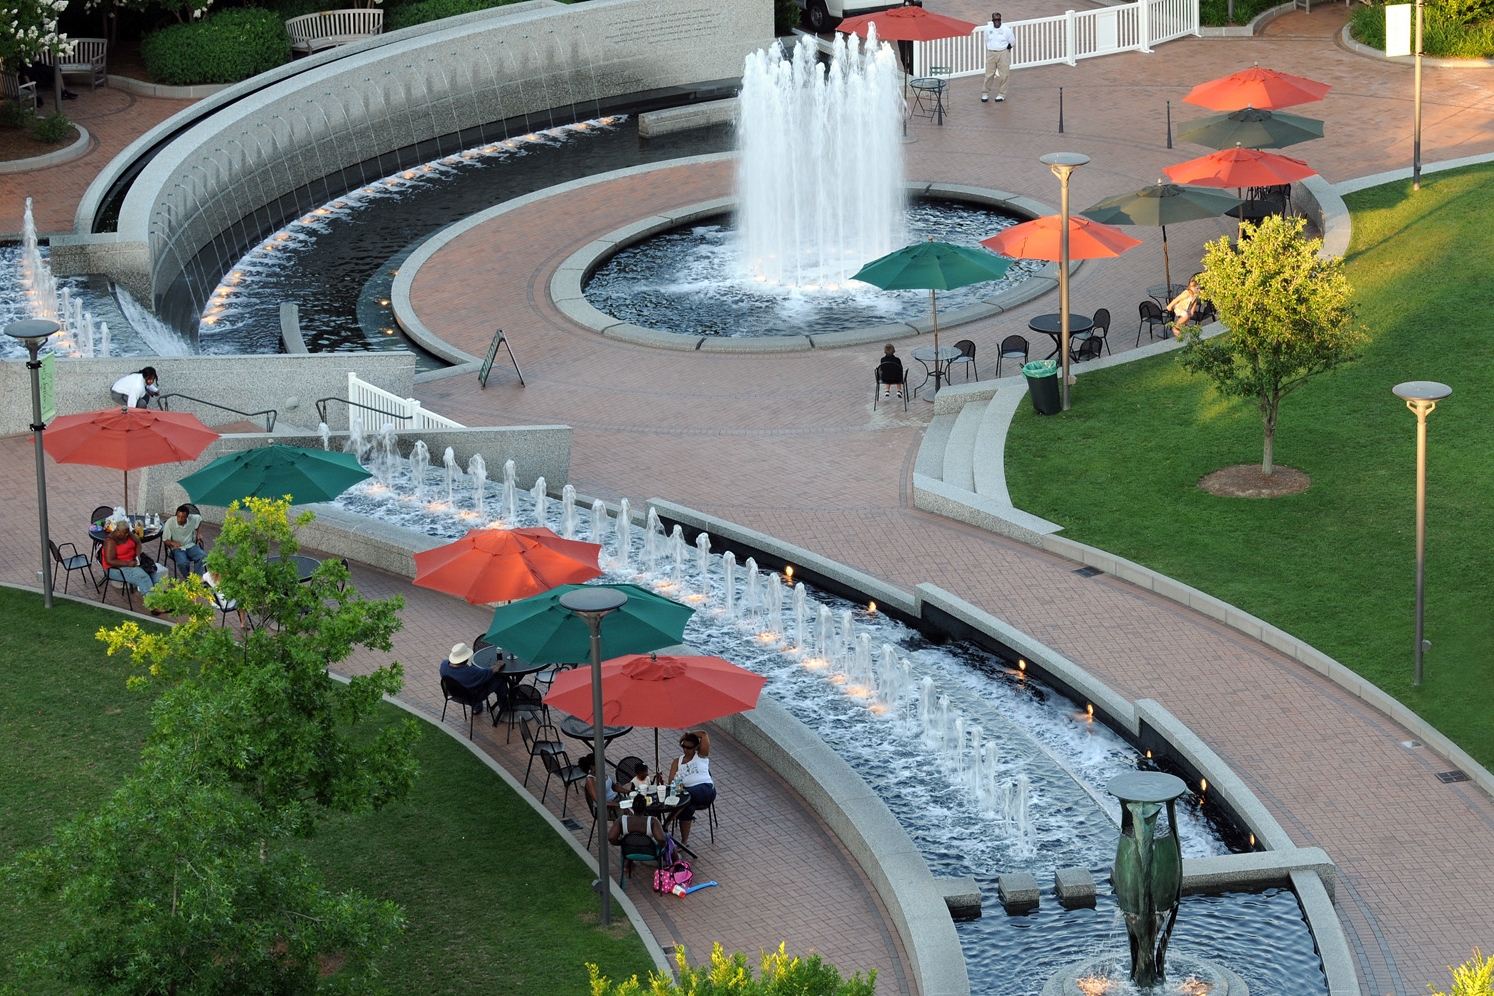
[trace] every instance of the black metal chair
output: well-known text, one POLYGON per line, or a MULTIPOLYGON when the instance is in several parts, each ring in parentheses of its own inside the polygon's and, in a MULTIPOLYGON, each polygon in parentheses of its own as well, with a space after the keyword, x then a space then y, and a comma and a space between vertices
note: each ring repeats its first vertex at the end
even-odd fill
POLYGON ((1025 364, 1029 355, 1029 344, 1027 339, 1020 335, 1011 335, 1002 340, 998 357, 997 373, 998 379, 1001 375, 1001 367, 1003 359, 1016 359, 1025 364))
MULTIPOLYGON (((619 842, 619 884, 622 889, 626 889, 628 876, 631 866, 641 863, 652 864, 655 868, 662 867, 659 843, 647 833, 639 832, 629 832, 623 834, 619 842)), ((642 816, 644 820, 648 823, 648 817, 642 816)))
POLYGON ((475 716, 479 708, 484 707, 487 703, 488 694, 466 688, 449 676, 443 675, 440 679, 440 685, 445 701, 441 718, 443 722, 450 703, 456 701, 463 709, 465 718, 469 720, 469 740, 473 739, 475 716))
POLYGON ((1100 358, 1104 339, 1091 337, 1079 342, 1074 357, 1076 362, 1100 358))
MULTIPOLYGON (((89 519, 89 526, 102 522, 112 515, 114 510, 112 506, 97 506, 92 512, 89 519)), ((103 535, 95 537, 90 530, 90 538, 93 548, 90 556, 96 558, 103 541, 103 535)))
POLYGON ((508 729, 505 743, 511 742, 512 732, 520 718, 547 715, 547 708, 542 701, 542 696, 538 689, 532 686, 520 685, 510 689, 507 701, 503 709, 493 712, 493 724, 508 723, 508 729))
POLYGON ((1139 347, 1142 331, 1146 330, 1149 339, 1154 336, 1167 337, 1167 324, 1166 315, 1161 306, 1151 300, 1144 300, 1138 304, 1139 320, 1137 339, 1137 346, 1139 347))
POLYGON ((635 777, 637 767, 645 763, 642 758, 630 755, 620 760, 615 767, 615 783, 624 786, 635 777))
POLYGON ((955 364, 966 364, 966 378, 968 382, 972 369, 975 373, 975 379, 979 381, 978 372, 975 363, 976 346, 972 339, 964 339, 956 342, 954 347, 960 350, 960 355, 949 361, 948 368, 952 369, 955 364))
POLYGON ((72 553, 65 556, 57 543, 49 539, 48 542, 53 563, 52 576, 52 585, 55 590, 55 580, 58 567, 65 568, 64 592, 67 592, 71 573, 78 571, 86 571, 96 590, 99 586, 91 569, 91 560, 86 556, 78 553, 76 546, 70 542, 60 544, 71 549, 72 553))
POLYGON ((1099 340, 1105 352, 1111 351, 1108 345, 1108 334, 1112 320, 1110 312, 1104 308, 1098 308, 1093 315, 1091 329, 1083 338, 1099 340))
MULTIPOLYGON (((586 781, 586 773, 578 766, 570 763, 567 755, 563 750, 558 752, 539 755, 547 773, 546 783, 542 795, 542 805, 547 797, 549 785, 552 778, 560 778, 564 786, 565 794, 563 799, 562 818, 566 816, 569 792, 573 785, 582 784, 586 781)), ((584 799, 584 788, 582 792, 584 799)))
POLYGON ((564 752, 564 744, 559 739, 559 733, 553 725, 547 723, 535 724, 532 717, 526 716, 520 719, 519 725, 522 739, 529 757, 524 783, 526 787, 534 759, 547 753, 564 752))
POLYGON ((879 364, 874 371, 874 412, 877 408, 878 400, 884 388, 897 387, 906 412, 908 399, 910 393, 907 384, 907 370, 903 367, 901 380, 897 382, 888 382, 883 380, 883 367, 879 364))

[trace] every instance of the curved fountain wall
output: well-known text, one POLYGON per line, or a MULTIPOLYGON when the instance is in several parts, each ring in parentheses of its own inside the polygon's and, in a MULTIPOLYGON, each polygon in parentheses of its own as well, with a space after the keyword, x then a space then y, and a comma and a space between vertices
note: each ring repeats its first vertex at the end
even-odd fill
MULTIPOLYGON (((744 56, 772 36, 769 5, 739 0, 705 6, 689 0, 596 0, 576 5, 534 0, 383 36, 302 70, 275 70, 276 83, 251 89, 192 124, 161 148, 133 183, 121 206, 117 235, 74 235, 62 241, 73 272, 103 272, 154 304, 200 251, 237 224, 257 232, 284 217, 366 182, 359 166, 377 160, 379 176, 445 151, 439 139, 570 105, 578 118, 592 116, 601 102, 617 96, 739 76, 744 56)), ((526 123, 526 129, 550 127, 547 116, 526 123)), ((91 188, 87 203, 97 205, 102 192, 91 188)), ((145 150, 138 144, 124 154, 137 156, 145 150)))

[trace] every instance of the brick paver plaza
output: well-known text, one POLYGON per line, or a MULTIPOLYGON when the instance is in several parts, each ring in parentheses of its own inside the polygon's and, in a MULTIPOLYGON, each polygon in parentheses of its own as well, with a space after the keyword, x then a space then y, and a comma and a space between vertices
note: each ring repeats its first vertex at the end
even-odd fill
MULTIPOLYGON (((905 589, 931 580, 1047 643, 1129 698, 1156 698, 1206 740, 1243 778, 1300 845, 1323 846, 1338 864, 1338 907, 1368 995, 1421 993, 1479 945, 1494 946, 1494 801, 1464 784, 1443 784, 1434 775, 1448 766, 1426 750, 1407 749, 1408 731, 1262 643, 1108 576, 1080 579, 1069 562, 911 507, 912 463, 932 405, 872 413, 866 387, 879 345, 760 356, 673 352, 620 343, 574 326, 548 302, 549 281, 559 263, 588 242, 657 209, 678 207, 730 193, 731 167, 717 163, 657 170, 515 210, 462 236, 435 256, 416 277, 411 302, 424 323, 464 350, 481 355, 494 327, 505 327, 523 364, 527 388, 497 374, 486 392, 470 376, 430 381, 416 391, 430 408, 470 425, 564 423, 575 428, 570 480, 581 493, 612 499, 668 498, 823 553, 905 589)), ((1017 73, 1006 104, 979 104, 979 78, 955 81, 945 127, 915 119, 907 157, 909 179, 978 184, 1057 203, 1057 182, 1036 159, 1049 151, 1081 151, 1093 158, 1072 180, 1075 208, 1156 181, 1161 167, 1205 152, 1184 144, 1164 148, 1164 101, 1171 99, 1174 124, 1203 112, 1180 101, 1192 85, 1255 62, 1334 84, 1327 101, 1301 110, 1326 120, 1326 139, 1290 149, 1333 182, 1410 164, 1410 69, 1353 56, 1334 43, 1345 9, 1331 5, 1278 19, 1253 39, 1185 39, 1142 53, 1017 73), (1065 91, 1065 135, 1056 134, 1058 86, 1065 91)), ((729 869, 737 888, 704 891, 683 906, 646 899, 640 904, 660 943, 685 942, 694 961, 705 957, 712 939, 752 952, 787 939, 790 950, 816 950, 847 968, 878 967, 884 991, 908 991, 903 955, 864 873, 780 780, 723 738, 719 750, 725 827, 713 847, 698 824, 706 873, 729 869)), ((355 564, 355 581, 371 595, 402 592, 410 602, 395 650, 411 675, 407 698, 439 714, 434 664, 451 644, 483 629, 489 613, 355 564)), ((1427 70, 1424 147, 1428 162, 1494 151, 1494 70, 1427 70)), ((1130 322, 1142 287, 1161 282, 1160 240, 1155 229, 1131 229, 1147 245, 1082 273, 1072 290, 1076 311, 1111 308, 1116 349, 1135 342, 1130 322)), ((85 183, 108 157, 97 151, 53 173, 0 177, 0 230, 19 231, 19 199, 28 193, 49 202, 40 228, 63 231, 85 183)), ((54 536, 71 539, 96 499, 118 493, 116 472, 49 464, 54 536)), ((35 504, 28 438, 0 439, 0 511, 15 537, 33 534, 35 504)), ((1185 274, 1226 225, 1208 220, 1169 228, 1174 274, 1185 274)), ((965 326, 989 377, 1000 338, 1027 330, 1015 314, 965 326)), ((181 105, 132 97, 111 119, 141 131, 181 105)), ((526 759, 482 725, 478 740, 520 776, 526 759)), ((12 558, 0 578, 34 585, 28 558, 12 558)), ((969 0, 933 6, 977 21, 988 11, 969 0)), ((130 137, 101 122, 95 132, 118 149, 130 137)), ((626 751, 651 755, 647 735, 636 732, 626 751)), ((1048 13, 1023 7, 1008 18, 1048 13)))

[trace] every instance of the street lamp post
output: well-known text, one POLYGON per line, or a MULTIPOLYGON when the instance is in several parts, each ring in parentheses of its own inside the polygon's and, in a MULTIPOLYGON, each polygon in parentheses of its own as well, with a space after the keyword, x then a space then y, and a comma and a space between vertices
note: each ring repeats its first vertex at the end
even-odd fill
POLYGON ((48 337, 62 329, 57 322, 44 319, 28 319, 9 324, 4 329, 5 333, 23 342, 29 353, 27 367, 30 371, 33 419, 30 427, 34 436, 40 529, 41 579, 45 609, 53 608, 52 574, 49 551, 50 547, 46 493, 43 433, 45 427, 41 405, 40 374, 42 364, 38 357, 39 349, 48 337))
POLYGON ((1059 288, 1060 292, 1061 382, 1062 409, 1066 411, 1070 406, 1069 378, 1070 360, 1069 339, 1070 319, 1069 274, 1069 178, 1074 170, 1090 161, 1090 157, 1077 153, 1052 153, 1039 158, 1061 181, 1059 288))
POLYGON ((605 785, 604 726, 601 668, 601 646, 600 627, 602 618, 627 602, 627 595, 618 589, 602 586, 584 586, 565 593, 559 600, 560 605, 581 618, 589 629, 593 702, 594 744, 593 771, 598 789, 594 796, 598 831, 598 865, 601 902, 601 923, 605 925, 611 922, 610 874, 608 864, 609 832, 605 785))
POLYGON ((1393 388, 1393 393, 1404 400, 1408 408, 1418 417, 1417 440, 1416 522, 1415 612, 1413 657, 1414 663, 1414 685, 1420 686, 1423 680, 1424 626, 1425 526, 1425 490, 1426 416, 1434 410, 1438 401, 1450 396, 1452 389, 1444 384, 1426 381, 1400 383, 1393 388))
POLYGON ((1422 103, 1421 97, 1422 81, 1423 18, 1424 7, 1423 0, 1415 0, 1414 49, 1415 64, 1414 75, 1414 124, 1413 147, 1413 191, 1420 191, 1421 159, 1422 103))

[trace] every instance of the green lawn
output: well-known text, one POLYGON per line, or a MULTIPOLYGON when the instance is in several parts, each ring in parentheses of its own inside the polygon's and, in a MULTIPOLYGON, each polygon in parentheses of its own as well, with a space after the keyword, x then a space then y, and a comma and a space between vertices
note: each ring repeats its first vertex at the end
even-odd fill
MULTIPOLYGON (((441 993, 583 994, 588 992, 585 961, 596 962, 612 979, 647 972, 653 964, 625 917, 606 930, 598 926, 590 873, 572 850, 495 775, 453 739, 431 730, 416 747, 421 773, 408 800, 374 814, 332 819, 307 847, 335 888, 355 888, 402 904, 410 924, 383 963, 385 986, 402 996, 441 993)), ((45 841, 51 826, 104 798, 134 765, 148 725, 149 695, 125 690, 126 663, 108 658, 92 634, 119 619, 113 612, 59 600, 51 614, 41 610, 40 597, 0 588, 0 614, 10 622, 0 632, 0 797, 5 801, 0 827, 0 863, 45 841)), ((0 981, 13 978, 13 956, 43 940, 49 926, 45 910, 19 909, 9 895, 0 897, 0 981)), ((65 991, 27 982, 27 993, 36 996, 65 991)))
POLYGON ((1494 767, 1494 444, 1488 420, 1494 398, 1494 206, 1489 199, 1494 167, 1481 166, 1425 177, 1419 194, 1405 181, 1350 196, 1355 226, 1347 269, 1370 340, 1362 359, 1301 389, 1282 404, 1275 461, 1310 474, 1313 486, 1303 494, 1266 501, 1216 498, 1195 487, 1199 478, 1223 466, 1261 460, 1261 423, 1254 407, 1219 397, 1204 381, 1185 374, 1170 355, 1083 375, 1070 413, 1040 419, 1024 404, 1011 425, 1005 463, 1014 504, 1063 525, 1067 536, 1132 559, 1224 599, 1310 642, 1409 705, 1485 764, 1494 767), (1393 384, 1411 379, 1443 380, 1455 391, 1428 420, 1427 638, 1432 641, 1422 688, 1412 686, 1415 418, 1391 392, 1393 384))

